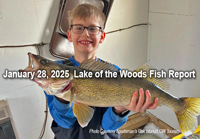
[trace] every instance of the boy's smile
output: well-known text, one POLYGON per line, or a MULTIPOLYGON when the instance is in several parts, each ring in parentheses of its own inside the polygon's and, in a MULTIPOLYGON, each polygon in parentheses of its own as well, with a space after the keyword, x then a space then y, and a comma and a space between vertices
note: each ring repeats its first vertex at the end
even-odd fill
MULTIPOLYGON (((101 43, 103 42, 105 37, 105 33, 102 31, 100 31, 97 35, 91 34, 89 33, 87 28, 85 28, 81 34, 77 34, 72 31, 72 29, 70 30, 68 30, 67 35, 70 42, 73 42, 75 55, 74 54, 75 58, 78 56, 85 56, 85 58, 95 58, 96 51, 98 47, 99 43, 101 43)), ((96 26, 100 26, 99 22, 98 22, 97 18, 91 16, 87 18, 86 19, 86 20, 78 18, 75 18, 73 21, 73 25, 81 25, 85 27, 96 26)))
POLYGON ((83 45, 88 45, 92 44, 92 41, 86 40, 82 40, 78 42, 83 45))

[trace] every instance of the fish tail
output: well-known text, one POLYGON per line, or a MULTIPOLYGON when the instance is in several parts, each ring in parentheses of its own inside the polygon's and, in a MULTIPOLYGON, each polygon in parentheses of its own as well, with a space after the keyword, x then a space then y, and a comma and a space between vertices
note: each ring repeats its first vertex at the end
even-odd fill
POLYGON ((198 125, 198 123, 197 116, 200 115, 200 98, 181 98, 182 102, 183 100, 183 105, 181 109, 175 111, 180 127, 180 128, 182 132, 186 137, 192 134, 196 129, 198 125))

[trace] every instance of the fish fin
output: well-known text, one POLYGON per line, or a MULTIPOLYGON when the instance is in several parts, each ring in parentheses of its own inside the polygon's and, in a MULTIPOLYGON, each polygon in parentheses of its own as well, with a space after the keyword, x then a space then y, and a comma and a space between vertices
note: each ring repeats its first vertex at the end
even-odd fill
POLYGON ((74 93, 72 92, 70 92, 70 108, 72 106, 72 102, 74 93))
POLYGON ((79 68, 88 70, 93 71, 110 70, 111 71, 118 71, 118 70, 113 64, 103 61, 97 61, 93 59, 87 59, 83 61, 79 67, 79 68))
POLYGON ((90 107, 87 105, 78 103, 74 103, 73 106, 73 112, 77 119, 77 120, 81 127, 86 127, 92 118, 94 113, 94 109, 90 107))
POLYGON ((150 70, 153 69, 155 69, 150 66, 150 65, 146 63, 147 64, 144 64, 135 70, 135 72, 138 72, 142 70, 142 71, 147 73, 147 78, 144 79, 155 84, 164 90, 169 90, 169 84, 165 79, 157 78, 156 78, 153 76, 152 75, 150 79, 150 70))
POLYGON ((75 92, 71 91, 71 89, 66 92, 64 93, 61 93, 63 98, 68 98, 69 104, 70 102, 70 108, 72 105, 74 93, 75 92))
POLYGON ((180 109, 176 111, 175 109, 175 111, 180 127, 180 128, 182 132, 186 137, 192 134, 196 129, 198 125, 197 116, 200 115, 200 98, 181 98, 181 99, 184 103, 183 105, 183 109, 180 110, 180 109))

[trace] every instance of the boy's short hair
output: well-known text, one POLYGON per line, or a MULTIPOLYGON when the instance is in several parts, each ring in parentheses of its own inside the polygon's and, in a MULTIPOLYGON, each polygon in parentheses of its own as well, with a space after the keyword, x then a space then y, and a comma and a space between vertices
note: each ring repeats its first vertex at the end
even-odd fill
POLYGON ((73 19, 78 18, 80 18, 80 20, 85 20, 89 17, 92 16, 96 18, 97 18, 97 21, 98 19, 100 25, 102 28, 103 30, 104 28, 105 20, 105 16, 103 12, 101 11, 96 7, 90 4, 85 4, 87 3, 79 5, 72 9, 73 10, 68 12, 69 17, 68 22, 69 20, 69 28, 71 28, 71 26, 73 23, 73 19))

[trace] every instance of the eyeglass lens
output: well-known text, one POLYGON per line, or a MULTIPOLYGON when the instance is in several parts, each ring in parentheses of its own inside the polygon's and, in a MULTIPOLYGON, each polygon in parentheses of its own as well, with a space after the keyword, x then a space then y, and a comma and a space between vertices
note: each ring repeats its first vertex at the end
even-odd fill
POLYGON ((83 33, 84 29, 87 28, 88 32, 91 34, 98 34, 100 30, 100 28, 95 26, 86 27, 79 25, 73 25, 72 28, 73 32, 79 34, 83 33))

